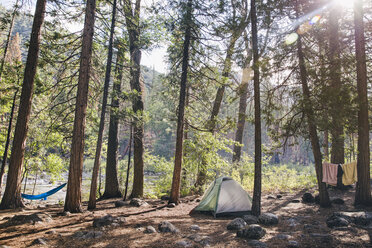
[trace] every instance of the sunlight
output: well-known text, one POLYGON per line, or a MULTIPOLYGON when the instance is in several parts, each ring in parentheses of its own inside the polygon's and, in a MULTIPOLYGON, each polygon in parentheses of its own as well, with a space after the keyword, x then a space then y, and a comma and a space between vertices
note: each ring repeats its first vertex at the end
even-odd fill
POLYGON ((334 0, 334 4, 337 5, 339 5, 345 8, 353 8, 354 0, 334 0))

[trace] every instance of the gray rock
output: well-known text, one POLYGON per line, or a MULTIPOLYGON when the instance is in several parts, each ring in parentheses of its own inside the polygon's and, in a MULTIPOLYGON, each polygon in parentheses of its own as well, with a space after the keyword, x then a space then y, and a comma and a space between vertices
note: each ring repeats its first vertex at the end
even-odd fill
POLYGON ((284 240, 288 240, 292 237, 290 235, 284 234, 279 234, 275 236, 274 239, 284 240))
POLYGON ((129 204, 124 201, 117 201, 113 204, 115 204, 115 207, 121 207, 126 206, 129 204))
POLYGON ((82 231, 76 231, 78 232, 74 233, 73 237, 77 238, 81 238, 86 234, 82 231))
POLYGON ((192 243, 190 241, 186 240, 182 240, 177 242, 176 241, 176 246, 179 247, 191 247, 192 245, 192 243))
POLYGON ((108 214, 108 215, 105 216, 100 218, 94 218, 93 223, 93 227, 97 228, 105 226, 108 226, 112 224, 113 222, 114 224, 114 217, 108 214))
POLYGON ((227 226, 227 229, 230 230, 239 230, 244 228, 247 224, 242 218, 237 218, 233 219, 227 226))
POLYGON ((207 236, 203 236, 201 240, 202 241, 197 242, 200 244, 205 247, 206 247, 210 246, 211 240, 211 238, 207 236))
POLYGON ((158 226, 159 231, 164 233, 165 232, 176 233, 180 232, 179 231, 174 225, 167 221, 162 221, 164 222, 161 222, 158 226))
POLYGON ((276 199, 274 196, 270 195, 266 197, 268 198, 266 199, 276 199))
POLYGON ((289 240, 288 245, 287 247, 290 248, 295 248, 299 247, 299 245, 297 241, 290 241, 289 240))
POLYGON ((115 223, 113 223, 109 226, 116 228, 114 227, 119 227, 120 226, 119 223, 113 222, 115 223))
POLYGON ((200 229, 201 228, 197 225, 191 225, 190 228, 191 229, 195 231, 199 231, 200 229))
POLYGON ((32 243, 32 245, 47 245, 47 243, 44 239, 40 238, 35 239, 32 243))
POLYGON ((85 239, 89 239, 102 237, 101 236, 104 234, 100 231, 89 231, 85 233, 82 238, 85 239))
POLYGON ((133 206, 140 207, 144 206, 148 206, 149 204, 145 201, 141 199, 137 198, 133 198, 133 200, 132 198, 129 204, 133 206))
POLYGON ((297 219, 293 218, 291 218, 287 220, 288 226, 293 227, 294 227, 300 224, 298 220, 297 222, 297 219))
POLYGON ((347 219, 349 218, 340 217, 342 216, 336 215, 335 214, 327 218, 326 222, 328 227, 330 228, 337 227, 344 227, 349 225, 349 221, 347 219))
POLYGON ((254 224, 252 224, 242 229, 237 232, 237 236, 242 238, 251 239, 257 239, 257 240, 263 237, 266 233, 265 228, 264 230, 261 226, 254 224))
POLYGON ((50 234, 51 235, 56 234, 56 231, 54 230, 49 230, 51 231, 47 231, 46 234, 50 234))
POLYGON ((266 244, 260 241, 256 240, 250 240, 248 243, 249 246, 256 248, 266 248, 267 246, 266 244))
POLYGON ((64 213, 63 211, 61 215, 64 216, 69 216, 72 214, 68 211, 64 211, 64 213))
POLYGON ((371 224, 372 224, 372 212, 336 212, 331 216, 338 216, 343 218, 347 220, 356 224, 357 225, 367 226, 371 224))
POLYGON ((277 215, 270 213, 264 213, 260 215, 258 219, 259 223, 265 225, 274 225, 278 224, 279 220, 277 215))
POLYGON ((50 215, 46 213, 33 213, 35 214, 27 215, 16 215, 12 217, 12 218, 7 221, 8 225, 12 225, 29 224, 33 224, 43 222, 49 222, 53 221, 50 215))
POLYGON ((202 241, 201 240, 202 238, 203 237, 198 234, 193 234, 188 236, 187 237, 187 238, 196 242, 202 241))
POLYGON ((248 225, 253 224, 257 224, 258 222, 258 218, 256 216, 250 215, 245 215, 244 214, 243 219, 248 225))
POLYGON ((166 206, 169 208, 173 208, 176 207, 176 204, 174 203, 170 203, 166 206))
POLYGON ((147 226, 145 230, 144 229, 144 233, 156 233, 157 232, 155 228, 152 226, 147 226))
POLYGON ((302 197, 303 202, 306 203, 313 203, 315 200, 312 194, 310 193, 304 193, 304 195, 302 197))

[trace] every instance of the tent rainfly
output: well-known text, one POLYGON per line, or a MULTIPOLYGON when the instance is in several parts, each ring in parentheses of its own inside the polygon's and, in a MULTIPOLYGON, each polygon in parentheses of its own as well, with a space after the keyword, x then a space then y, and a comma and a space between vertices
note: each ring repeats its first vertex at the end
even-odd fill
POLYGON ((249 214, 251 210, 251 205, 252 199, 246 191, 242 188, 238 182, 229 177, 220 177, 215 180, 208 188, 198 206, 193 209, 190 214, 194 212, 207 212, 212 213, 215 217, 219 216, 228 215, 241 216, 239 215, 249 214))

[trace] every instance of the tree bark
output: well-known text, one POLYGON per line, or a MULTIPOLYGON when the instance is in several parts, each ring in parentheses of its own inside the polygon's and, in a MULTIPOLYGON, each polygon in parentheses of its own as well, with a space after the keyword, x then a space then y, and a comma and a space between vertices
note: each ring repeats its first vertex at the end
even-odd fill
POLYGON ((65 211, 74 212, 82 212, 81 199, 82 173, 83 168, 84 146, 85 123, 86 119, 86 113, 88 93, 91 63, 94 28, 96 1, 94 0, 87 0, 85 15, 85 19, 82 44, 82 50, 80 60, 80 64, 77 93, 75 115, 70 159, 68 183, 64 209, 65 211))
MULTIPOLYGON (((101 113, 100 122, 97 141, 95 157, 92 178, 90 191, 90 195, 88 205, 88 209, 95 209, 96 207, 97 178, 100 164, 102 144, 105 119, 107 103, 108 94, 109 86, 111 75, 111 69, 113 53, 113 37, 115 29, 116 14, 116 10, 117 0, 113 0, 112 15, 109 42, 107 60, 105 76, 104 88, 101 113)), ((106 183, 104 197, 106 192, 107 186, 107 178, 106 183)), ((106 170, 106 177, 107 175, 107 168, 106 170)))
POLYGON ((329 57, 330 65, 329 69, 332 92, 332 96, 330 104, 330 115, 332 119, 332 128, 330 131, 332 140, 331 151, 331 162, 337 164, 341 163, 342 165, 344 162, 344 135, 343 127, 344 123, 343 104, 341 93, 342 84, 341 79, 340 45, 339 36, 339 23, 338 23, 340 12, 339 8, 331 8, 329 16, 329 57))
POLYGON ((358 145, 357 168, 358 181, 356 186, 355 203, 357 205, 372 205, 370 179, 370 159, 369 136, 368 106, 367 74, 364 31, 363 12, 363 0, 354 0, 354 20, 355 38, 356 56, 357 78, 358 100, 359 105, 358 116, 358 145))
POLYGON ((189 60, 189 49, 191 37, 191 27, 193 6, 192 0, 188 0, 186 13, 185 20, 186 25, 185 34, 185 38, 183 46, 182 70, 180 86, 180 92, 178 110, 176 141, 175 161, 173 175, 171 193, 169 203, 174 203, 178 204, 179 200, 180 188, 181 175, 183 154, 183 147, 184 125, 184 117, 186 94, 187 76, 188 72, 189 60))
POLYGON ((259 66, 259 59, 257 27, 256 2, 256 0, 251 0, 251 16, 252 40, 253 62, 253 68, 254 74, 253 78, 254 84, 254 100, 255 122, 255 162, 254 183, 254 187, 252 205, 252 214, 258 216, 260 215, 261 211, 261 192, 262 168, 261 133, 261 120, 260 97, 260 89, 259 66))
POLYGON ((128 186, 129 180, 130 169, 131 159, 131 155, 133 135, 133 129, 131 124, 130 126, 130 137, 128 146, 129 150, 128 155, 127 172, 126 176, 125 187, 124 197, 123 200, 125 201, 127 197, 128 186))
POLYGON ((143 197, 144 179, 144 168, 143 155, 144 151, 143 144, 144 129, 143 118, 143 112, 144 108, 143 95, 140 79, 140 72, 141 51, 139 46, 140 30, 140 25, 139 21, 140 17, 140 6, 141 2, 140 0, 136 0, 134 11, 130 0, 124 0, 124 8, 126 23, 129 35, 130 53, 130 60, 131 68, 130 66, 131 81, 130 79, 131 90, 136 94, 131 105, 136 116, 136 120, 133 121, 134 143, 134 166, 133 189, 131 195, 132 198, 137 197, 143 197))
POLYGON ((8 151, 9 147, 10 139, 12 128, 13 119, 14 115, 14 111, 17 97, 18 89, 17 89, 15 93, 14 93, 12 105, 9 122, 8 126, 6 142, 5 145, 4 150, 1 167, 0 174, 0 195, 2 191, 2 182, 5 171, 5 168, 8 157, 8 151))
MULTIPOLYGON (((326 184, 322 182, 322 157, 321 150, 316 128, 314 112, 311 106, 310 92, 307 81, 307 73, 304 56, 302 49, 301 35, 298 37, 297 44, 297 52, 299 61, 300 75, 301 82, 303 93, 303 99, 304 101, 303 106, 304 112, 307 117, 308 123, 309 136, 312 146, 313 153, 315 162, 315 166, 319 192, 320 204, 321 207, 330 207, 331 204, 326 186, 326 184)), ((298 3, 296 0, 296 13, 298 16, 298 3)))
POLYGON ((119 47, 117 56, 116 79, 114 82, 113 87, 111 103, 110 116, 109 128, 108 141, 107 153, 106 170, 106 179, 105 190, 102 198, 108 198, 121 197, 122 195, 120 191, 117 173, 118 153, 118 148, 119 144, 118 140, 119 120, 119 109, 121 90, 121 85, 123 73, 124 53, 123 48, 119 47))
POLYGON ((21 178, 24 156, 27 135, 32 103, 33 90, 39 52, 41 31, 41 27, 43 23, 45 14, 46 0, 37 0, 32 29, 31 33, 30 42, 27 58, 24 74, 24 78, 21 92, 20 103, 14 137, 13 145, 11 154, 8 174, 6 186, 0 207, 2 209, 16 208, 24 206, 21 199, 21 178))

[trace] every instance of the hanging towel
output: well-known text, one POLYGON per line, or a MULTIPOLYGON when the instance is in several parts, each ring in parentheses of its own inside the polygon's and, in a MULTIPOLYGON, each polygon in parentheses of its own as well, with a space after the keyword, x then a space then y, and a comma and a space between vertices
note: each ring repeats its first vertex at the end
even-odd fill
POLYGON ((343 173, 344 171, 342 178, 342 183, 345 185, 350 185, 355 183, 356 181, 357 183, 357 162, 351 162, 353 163, 344 164, 342 165, 343 173))
POLYGON ((322 182, 324 182, 331 185, 337 185, 337 179, 338 165, 336 164, 328 163, 324 163, 322 164, 323 170, 323 178, 322 182))

